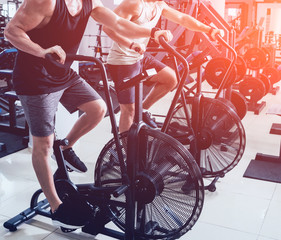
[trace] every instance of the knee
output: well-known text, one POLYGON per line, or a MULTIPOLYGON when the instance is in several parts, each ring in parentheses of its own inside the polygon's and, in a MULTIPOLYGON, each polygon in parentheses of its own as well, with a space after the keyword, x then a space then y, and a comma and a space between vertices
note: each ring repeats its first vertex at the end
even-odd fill
POLYGON ((165 68, 156 75, 158 75, 159 83, 161 83, 169 90, 171 90, 175 88, 177 84, 177 79, 176 74, 174 70, 168 67, 165 68))
POLYGON ((105 102, 101 99, 95 101, 88 103, 88 104, 81 107, 80 109, 86 113, 86 117, 87 116, 91 119, 95 118, 102 119, 103 119, 106 113, 107 109, 105 102))
POLYGON ((38 155, 42 156, 46 156, 49 155, 52 149, 53 145, 53 138, 52 136, 44 137, 37 137, 33 136, 33 155, 38 156, 38 155))
POLYGON ((101 117, 99 118, 104 118, 105 115, 107 111, 107 107, 105 102, 102 100, 100 101, 99 101, 97 110, 96 114, 99 116, 101 117))
POLYGON ((169 73, 169 76, 167 77, 168 81, 166 82, 168 82, 168 86, 170 90, 172 90, 176 87, 178 82, 177 83, 177 78, 175 72, 169 73))

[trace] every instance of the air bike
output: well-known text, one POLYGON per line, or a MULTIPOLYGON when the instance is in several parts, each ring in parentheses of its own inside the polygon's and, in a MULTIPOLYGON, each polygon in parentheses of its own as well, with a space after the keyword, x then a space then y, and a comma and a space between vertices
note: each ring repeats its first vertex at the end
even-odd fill
MULTIPOLYGON (((201 171, 203 178, 212 179, 210 184, 205 185, 205 189, 214 192, 216 188, 215 184, 219 178, 223 177, 238 164, 242 157, 245 150, 246 140, 244 127, 237 113, 237 110, 230 100, 231 96, 231 87, 236 78, 236 69, 235 65, 237 58, 237 54, 233 48, 217 34, 217 39, 222 49, 227 49, 231 54, 232 58, 222 62, 219 66, 215 66, 211 67, 211 61, 205 66, 205 76, 208 72, 212 77, 212 81, 217 83, 218 89, 213 98, 204 96, 202 89, 203 73, 204 65, 208 60, 205 53, 210 51, 207 47, 199 54, 194 54, 187 57, 188 63, 182 55, 177 52, 171 54, 170 50, 168 51, 173 67, 177 74, 178 84, 173 98, 170 105, 167 115, 152 114, 158 118, 157 123, 162 132, 166 133, 179 141, 188 149, 195 159, 201 171), (187 68, 197 74, 197 79, 195 83, 192 87, 187 87, 188 73, 187 68)), ((168 48, 165 47, 161 48, 148 48, 147 51, 154 52, 166 52, 168 48)), ((221 58, 214 58, 212 62, 221 62, 221 58)))
MULTIPOLYGON (((125 89, 132 86, 136 86, 136 114, 134 123, 128 132, 119 135, 113 110, 105 67, 101 61, 93 57, 76 55, 67 56, 69 60, 93 62, 100 69, 105 91, 106 100, 112 127, 113 138, 103 148, 96 162, 94 183, 76 184, 72 181, 66 168, 60 146, 67 144, 67 140, 54 140, 54 151, 58 167, 54 175, 56 189, 62 201, 68 201, 74 199, 81 204, 89 204, 89 223, 83 227, 82 231, 93 235, 104 234, 116 239, 135 240, 162 239, 177 239, 191 229, 198 219, 202 210, 204 199, 204 187, 201 172, 193 157, 186 148, 176 139, 158 130, 149 128, 142 122, 142 83, 153 74, 152 70, 144 72, 125 82, 121 88, 125 89), (118 227, 112 229, 106 226, 111 221, 118 227)), ((50 217, 49 205, 46 199, 39 201, 42 190, 37 190, 31 198, 30 207, 13 218, 4 223, 4 227, 12 231, 16 231, 19 225, 37 215, 42 215, 46 217, 50 217)), ((165 42, 162 36, 160 42, 162 47, 171 53, 175 52, 173 48, 165 42)), ((59 65, 51 56, 47 56, 54 65, 59 65)), ((69 230, 61 228, 64 232, 69 230)), ((55 66, 59 69, 63 66, 55 66)))

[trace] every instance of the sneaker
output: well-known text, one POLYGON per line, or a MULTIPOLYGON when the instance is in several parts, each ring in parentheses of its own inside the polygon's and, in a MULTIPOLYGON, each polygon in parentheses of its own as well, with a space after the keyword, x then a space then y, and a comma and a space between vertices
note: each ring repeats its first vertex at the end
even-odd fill
POLYGON ((70 231, 68 232, 73 231, 78 228, 80 228, 86 225, 90 220, 89 214, 84 215, 84 211, 80 211, 80 207, 79 209, 70 205, 66 203, 62 203, 54 213, 51 213, 51 218, 54 226, 61 227, 61 228, 70 231))
MULTIPOLYGON (((66 168, 68 172, 72 172, 75 171, 67 166, 66 167, 66 168)), ((51 155, 51 158, 56 161, 56 157, 54 153, 51 155)), ((66 160, 65 163, 66 165, 66 160)))
POLYGON ((68 148, 68 149, 63 150, 63 154, 65 161, 66 167, 67 167, 77 172, 87 172, 87 167, 85 165, 79 158, 75 153, 72 148, 68 148))
POLYGON ((144 122, 149 126, 152 128, 156 128, 158 127, 155 121, 155 120, 156 119, 151 117, 151 113, 147 111, 145 112, 143 112, 142 117, 143 118, 143 122, 144 122))
POLYGON ((190 175, 188 175, 185 182, 181 188, 181 189, 184 193, 189 194, 193 191, 197 189, 196 188, 194 181, 190 175))

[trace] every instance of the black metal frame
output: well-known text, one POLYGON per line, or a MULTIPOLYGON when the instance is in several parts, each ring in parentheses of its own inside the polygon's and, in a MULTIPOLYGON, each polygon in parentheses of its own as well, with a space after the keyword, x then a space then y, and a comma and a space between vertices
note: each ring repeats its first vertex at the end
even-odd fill
MULTIPOLYGON (((67 140, 55 140, 53 147, 58 167, 54 175, 54 179, 56 188, 71 189, 71 192, 75 192, 89 201, 94 206, 99 208, 98 218, 92 219, 90 223, 83 227, 81 231, 91 234, 96 235, 100 233, 118 239, 126 240, 143 239, 135 234, 135 188, 136 172, 138 168, 138 160, 142 154, 139 148, 139 144, 142 140, 139 134, 142 128, 147 126, 142 121, 142 83, 146 78, 150 77, 151 71, 144 72, 131 79, 123 84, 124 89, 132 85, 136 86, 136 113, 134 122, 128 133, 128 146, 126 164, 123 157, 120 139, 114 114, 113 106, 109 91, 106 72, 104 65, 99 59, 92 57, 77 55, 66 56, 68 59, 78 61, 87 61, 94 62, 100 68, 105 91, 106 100, 107 104, 118 157, 120 165, 121 173, 122 185, 114 187, 99 187, 92 183, 86 184, 75 184, 71 182, 67 169, 64 162, 64 158, 62 153, 61 146, 67 145, 67 140), (126 211, 125 218, 126 227, 124 232, 113 230, 104 226, 112 220, 108 214, 108 206, 111 205, 121 207, 125 207, 126 211), (120 196, 125 193, 126 199, 125 203, 115 201, 110 199, 111 194, 115 197, 120 196)), ((50 218, 51 216, 49 209, 49 205, 46 199, 38 202, 42 190, 38 190, 33 194, 29 208, 4 223, 4 227, 13 232, 17 230, 17 226, 38 214, 50 218)), ((62 66, 50 55, 45 57, 51 61, 61 69, 62 66)), ((60 196, 60 191, 57 191, 60 196)))
MULTIPOLYGON (((98 197, 104 197, 103 204, 110 204, 110 199, 103 196, 108 196, 112 194, 116 196, 120 195, 126 192, 126 196, 127 200, 126 209, 128 213, 126 217, 128 224, 125 230, 125 233, 106 228, 104 225, 110 220, 105 217, 100 221, 104 223, 102 227, 99 223, 92 223, 98 225, 96 226, 82 228, 83 231, 92 234, 96 234, 99 232, 103 234, 108 235, 117 239, 124 239, 131 240, 135 239, 134 232, 134 227, 132 219, 134 219, 133 202, 133 188, 129 186, 132 179, 126 175, 127 170, 123 158, 119 136, 111 98, 109 92, 109 88, 107 80, 107 77, 104 65, 99 59, 92 57, 77 55, 69 55, 68 59, 79 61, 87 61, 94 62, 101 70, 102 78, 105 89, 106 100, 108 107, 112 129, 112 130, 117 148, 117 152, 120 163, 120 167, 122 170, 123 185, 119 187, 113 188, 102 187, 104 188, 95 187, 93 183, 87 184, 76 184, 76 191, 83 195, 84 192, 93 193, 93 196, 98 197)), ((33 194, 29 208, 4 223, 4 227, 12 231, 17 231, 17 226, 38 214, 50 218, 52 214, 47 210, 49 205, 46 199, 42 201, 38 202, 39 197, 43 190, 38 190, 33 194)), ((67 169, 64 163, 63 155, 60 146, 67 144, 62 140, 55 140, 53 147, 57 162, 58 168, 54 175, 54 181, 62 181, 66 183, 71 183, 67 169)), ((135 144, 132 145, 132 150, 128 151, 128 155, 127 164, 134 166, 134 161, 136 152, 134 148, 135 144)), ((135 138, 134 134, 138 134, 138 131, 132 130, 129 138, 135 138)), ((148 76, 144 75, 140 76, 144 78, 148 76)), ((142 125, 138 125, 139 130, 142 125)), ((59 64, 58 67, 62 68, 59 64)))
MULTIPOLYGON (((203 96, 201 87, 202 83, 202 64, 197 64, 197 80, 192 89, 188 89, 185 84, 186 80, 189 70, 189 64, 184 57, 180 54, 174 49, 168 46, 165 48, 170 48, 168 53, 172 53, 174 68, 176 72, 178 83, 177 89, 175 94, 173 98, 161 129, 161 131, 167 133, 168 128, 174 111, 178 103, 182 101, 188 127, 193 135, 190 142, 191 146, 190 151, 194 157, 199 167, 200 165, 200 151, 197 150, 200 148, 198 140, 200 132, 201 125, 200 116, 200 106, 203 96), (186 99, 186 98, 192 91, 195 96, 192 96, 193 100, 192 107, 192 116, 189 116, 186 99), (177 59, 179 59, 183 65, 182 69, 184 70, 180 77, 177 59), (192 90, 196 90, 195 92, 192 90)), ((216 99, 220 97, 224 89, 233 68, 235 64, 237 58, 237 54, 235 50, 221 37, 218 34, 217 37, 218 41, 227 49, 232 53, 232 57, 231 62, 226 72, 216 93, 215 98, 216 99)), ((213 180, 209 185, 205 186, 205 190, 214 191, 216 190, 215 184, 221 176, 216 176, 213 180)), ((148 48, 147 50, 150 52, 167 52, 167 50, 158 48, 148 48)), ((203 51, 203 58, 205 55, 203 51)), ((223 94, 228 94, 227 92, 223 94)))

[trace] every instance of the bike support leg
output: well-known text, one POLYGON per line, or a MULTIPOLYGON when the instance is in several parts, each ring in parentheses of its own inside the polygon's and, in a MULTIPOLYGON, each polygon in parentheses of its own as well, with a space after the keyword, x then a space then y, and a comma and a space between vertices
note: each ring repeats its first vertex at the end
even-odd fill
POLYGON ((38 202, 38 198, 39 196, 42 192, 42 190, 40 189, 34 193, 32 198, 31 201, 31 206, 19 214, 4 223, 3 226, 9 230, 9 231, 13 232, 17 230, 17 226, 23 223, 37 215, 41 215, 47 217, 51 217, 50 211, 46 210, 49 206, 47 199, 41 200, 43 201, 38 202))

